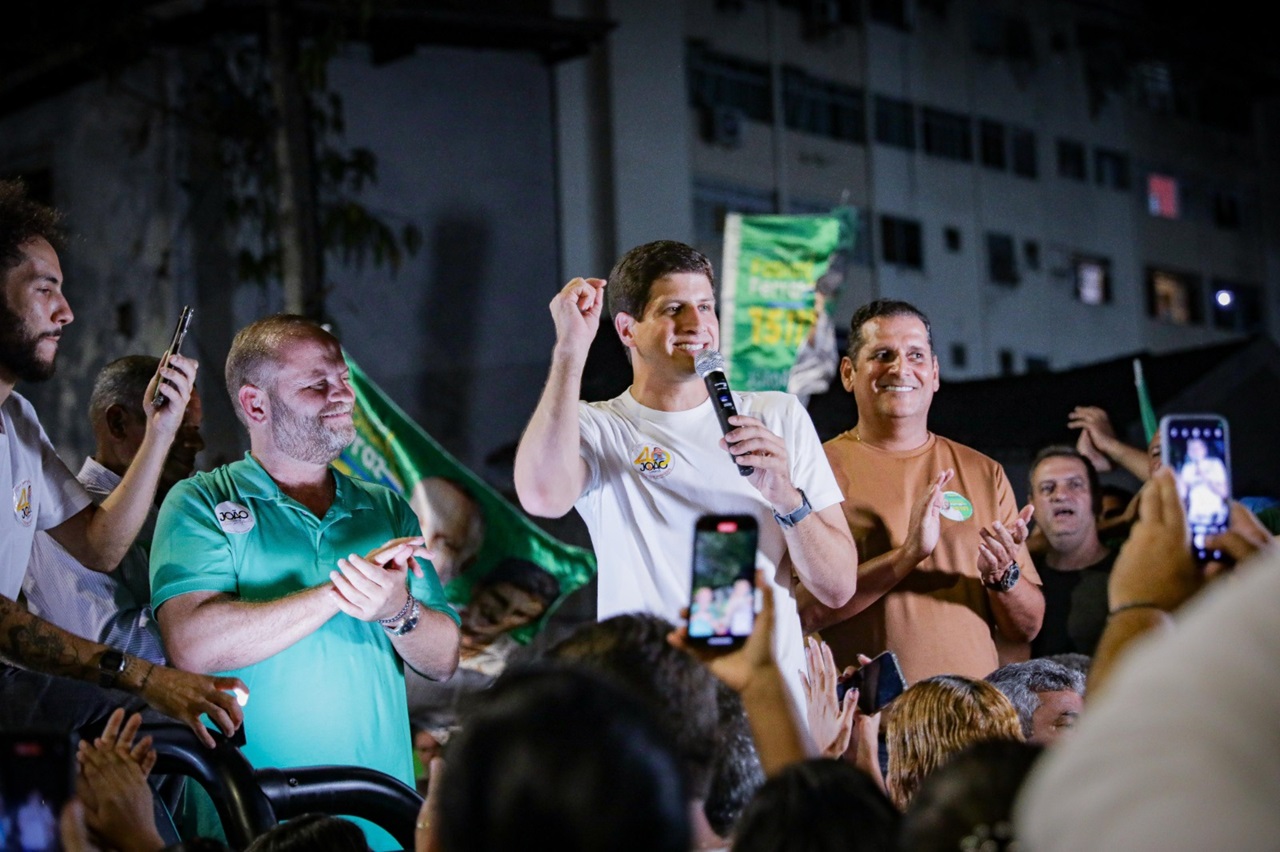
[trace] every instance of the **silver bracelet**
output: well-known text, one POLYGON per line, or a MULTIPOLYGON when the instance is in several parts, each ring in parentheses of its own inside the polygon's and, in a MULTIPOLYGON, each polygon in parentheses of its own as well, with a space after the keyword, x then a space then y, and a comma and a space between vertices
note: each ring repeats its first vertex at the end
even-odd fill
POLYGON ((407 593, 407 598, 401 610, 394 616, 387 618, 378 620, 378 624, 385 626, 399 623, 409 614, 414 600, 412 594, 407 593))
POLYGON ((413 631, 418 625, 421 613, 421 607, 417 599, 411 596, 411 610, 399 626, 394 628, 388 625, 383 626, 391 636, 403 636, 413 631))

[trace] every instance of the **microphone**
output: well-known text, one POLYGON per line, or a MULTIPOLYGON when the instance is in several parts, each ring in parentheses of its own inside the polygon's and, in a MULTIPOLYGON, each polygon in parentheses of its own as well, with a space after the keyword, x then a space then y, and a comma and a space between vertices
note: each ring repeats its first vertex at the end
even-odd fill
MULTIPOLYGON (((726 434, 736 427, 729 423, 729 417, 738 414, 732 397, 725 373, 726 364, 723 355, 715 350, 704 349, 697 352, 694 358, 695 371, 704 381, 708 390, 723 433, 726 434)), ((737 464, 738 470, 741 476, 748 476, 755 472, 753 467, 737 464)))

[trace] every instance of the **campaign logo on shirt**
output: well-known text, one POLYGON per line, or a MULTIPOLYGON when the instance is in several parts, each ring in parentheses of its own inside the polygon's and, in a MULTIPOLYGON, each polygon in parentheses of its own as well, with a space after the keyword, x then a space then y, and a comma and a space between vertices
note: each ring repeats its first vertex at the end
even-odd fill
POLYGON ((674 456, 668 451, 657 445, 642 442, 632 447, 629 454, 633 468, 642 476, 648 479, 660 479, 670 474, 675 460, 674 456))
POLYGON ((34 510, 32 506, 32 485, 31 480, 27 479, 19 483, 13 490, 14 511, 17 519, 24 526, 30 526, 34 521, 34 510))
POLYGON ((238 503, 227 501, 218 504, 215 508, 215 514, 219 524, 224 532, 231 534, 241 534, 249 532, 255 525, 255 519, 248 508, 238 503))
POLYGON ((973 516, 973 506, 967 498, 954 491, 945 491, 942 495, 948 506, 940 511, 941 516, 953 521, 964 521, 973 516))

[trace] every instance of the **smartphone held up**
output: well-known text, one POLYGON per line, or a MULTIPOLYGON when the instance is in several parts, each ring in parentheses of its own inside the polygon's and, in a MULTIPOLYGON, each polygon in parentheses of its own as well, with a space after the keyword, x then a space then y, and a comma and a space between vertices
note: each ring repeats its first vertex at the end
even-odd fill
MULTIPOLYGON (((173 332, 169 346, 161 357, 160 366, 165 367, 173 355, 178 354, 188 330, 193 314, 193 309, 189 306, 183 306, 173 332)), ((154 408, 164 407, 167 403, 167 399, 161 391, 162 380, 158 383, 152 402, 154 408)))
POLYGON ((58 829, 58 816, 72 795, 75 765, 74 750, 71 735, 44 731, 0 731, 0 849, 17 849, 62 850, 58 829))
POLYGON ((873 715, 899 696, 906 689, 906 682, 895 654, 886 650, 859 668, 848 677, 840 680, 837 684, 837 699, 843 703, 845 693, 850 689, 858 689, 858 710, 865 715, 873 715))
POLYGON ((689 642, 715 648, 730 648, 742 645, 754 628, 757 606, 754 582, 758 527, 756 519, 748 515, 707 515, 698 520, 695 530, 688 626, 689 642))
POLYGON ((1201 562, 1223 559, 1223 553, 1206 547, 1206 538, 1228 530, 1232 491, 1228 423, 1223 417, 1213 414, 1170 414, 1160 420, 1162 464, 1173 472, 1191 533, 1193 555, 1201 562))

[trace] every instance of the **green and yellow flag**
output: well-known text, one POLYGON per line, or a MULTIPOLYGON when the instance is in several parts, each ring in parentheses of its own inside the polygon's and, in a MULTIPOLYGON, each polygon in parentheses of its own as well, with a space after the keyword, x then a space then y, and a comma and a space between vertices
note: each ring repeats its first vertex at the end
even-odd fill
POLYGON ((463 489, 479 507, 483 521, 483 540, 474 556, 444 588, 451 604, 463 606, 469 601, 473 584, 500 563, 512 559, 530 561, 557 579, 561 591, 556 601, 535 623, 512 629, 511 636, 524 644, 544 625, 547 617, 566 596, 586 584, 595 574, 597 562, 590 551, 562 543, 532 522, 507 499, 454 458, 375 385, 347 355, 356 402, 355 413, 356 439, 333 464, 347 475, 388 486, 416 505, 422 482, 442 478, 463 489))
MULTIPOLYGON (((736 390, 786 390, 799 348, 808 340, 816 322, 815 283, 827 271, 836 250, 852 246, 855 211, 843 207, 829 215, 744 215, 733 213, 726 215, 721 289, 719 303, 721 321, 720 344, 729 369, 729 382, 736 390)), ((826 298, 826 311, 834 310, 834 299, 826 298)))

